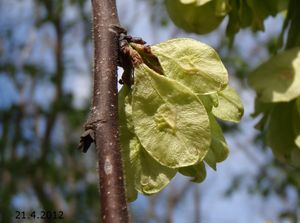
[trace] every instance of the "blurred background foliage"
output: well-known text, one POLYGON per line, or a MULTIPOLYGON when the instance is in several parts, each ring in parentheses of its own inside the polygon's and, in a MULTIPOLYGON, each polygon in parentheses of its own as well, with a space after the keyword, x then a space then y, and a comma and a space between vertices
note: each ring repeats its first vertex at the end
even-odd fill
MULTIPOLYGON (((64 220, 49 219, 44 222, 99 222, 99 205, 95 153, 93 149, 83 155, 76 149, 82 128, 90 107, 92 62, 91 21, 91 1, 77 0, 0 0, 0 223, 16 222, 16 211, 51 210, 64 211, 64 220)), ((253 131, 253 124, 250 114, 253 109, 254 94, 249 90, 246 79, 249 72, 261 62, 275 53, 280 47, 280 34, 286 12, 281 13, 273 25, 279 26, 276 32, 264 28, 265 19, 278 14, 271 10, 271 15, 260 11, 262 16, 242 17, 224 9, 219 28, 204 37, 182 31, 173 25, 169 17, 163 0, 128 0, 118 2, 121 23, 127 28, 130 34, 138 34, 151 44, 170 38, 187 36, 208 42, 216 48, 229 71, 231 80, 243 97, 247 109, 243 124, 237 125, 222 124, 230 148, 234 147, 232 157, 220 166, 217 173, 209 172, 209 180, 202 185, 195 184, 184 178, 177 177, 169 187, 157 195, 150 197, 140 196, 138 200, 131 205, 131 217, 133 222, 182 222, 187 219, 191 222, 213 222, 216 202, 232 197, 244 190, 253 197, 258 195, 279 208, 269 205, 273 216, 264 216, 263 212, 259 218, 268 221, 269 217, 275 222, 298 222, 300 205, 299 201, 300 175, 299 169, 277 161, 266 146, 265 132, 253 131), (212 188, 221 182, 223 186, 222 195, 214 200, 206 194, 207 188, 212 188), (234 168, 242 170, 247 163, 254 167, 253 172, 222 172, 222 169, 234 168), (264 36, 251 32, 265 30, 268 35, 264 36), (223 178, 215 180, 219 173, 223 178), (209 207, 205 202, 212 202, 209 207), (236 156, 237 152, 243 156, 236 156)), ((226 204, 231 208, 251 208, 247 206, 248 201, 246 196, 239 207, 230 205, 230 199, 226 204)), ((226 207, 220 215, 219 222, 233 222, 225 219, 226 207)), ((243 222, 254 222, 254 212, 252 218, 243 222)), ((294 23, 288 27, 298 27, 294 23)), ((236 0, 235 3, 244 2, 236 0)))

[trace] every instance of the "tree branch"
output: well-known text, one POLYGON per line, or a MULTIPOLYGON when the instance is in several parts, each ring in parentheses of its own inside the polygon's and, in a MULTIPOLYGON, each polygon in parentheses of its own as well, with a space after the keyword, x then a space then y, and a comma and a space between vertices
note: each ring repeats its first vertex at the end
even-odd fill
POLYGON ((120 33, 118 29, 119 23, 115 0, 92 0, 93 14, 93 28, 94 50, 94 81, 93 104, 92 110, 87 124, 91 126, 94 136, 95 143, 98 156, 98 166, 100 185, 101 218, 102 222, 116 223, 120 222, 124 223, 128 222, 128 215, 123 176, 121 153, 119 147, 118 127, 117 76, 117 69, 119 42, 119 37, 120 33))
POLYGON ((189 189, 192 184, 191 181, 187 181, 180 190, 176 190, 176 188, 175 187, 171 188, 174 190, 170 190, 169 197, 168 196, 167 212, 166 217, 167 217, 165 222, 170 223, 171 223, 174 221, 172 220, 173 216, 173 211, 174 211, 176 207, 179 203, 185 196, 189 189))
POLYGON ((55 81, 55 97, 51 107, 52 107, 47 117, 46 122, 46 127, 41 147, 42 149, 41 155, 40 162, 44 162, 47 157, 51 147, 51 137, 58 115, 61 110, 62 99, 63 95, 63 82, 65 70, 64 69, 63 40, 64 34, 62 24, 61 17, 63 13, 62 12, 56 12, 54 9, 54 2, 49 1, 45 3, 48 10, 48 12, 51 16, 53 25, 56 32, 56 37, 55 58, 56 62, 55 81))

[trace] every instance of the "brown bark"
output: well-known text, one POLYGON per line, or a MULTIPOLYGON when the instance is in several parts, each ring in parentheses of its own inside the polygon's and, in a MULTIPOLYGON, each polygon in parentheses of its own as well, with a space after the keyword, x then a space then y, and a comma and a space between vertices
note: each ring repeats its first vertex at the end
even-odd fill
POLYGON ((112 223, 124 223, 128 222, 128 215, 123 178, 122 162, 119 144, 118 126, 117 75, 118 50, 119 46, 119 33, 117 28, 119 24, 115 0, 92 0, 93 14, 93 27, 94 49, 94 81, 93 104, 90 120, 87 124, 92 125, 98 158, 98 167, 100 183, 101 221, 112 223))

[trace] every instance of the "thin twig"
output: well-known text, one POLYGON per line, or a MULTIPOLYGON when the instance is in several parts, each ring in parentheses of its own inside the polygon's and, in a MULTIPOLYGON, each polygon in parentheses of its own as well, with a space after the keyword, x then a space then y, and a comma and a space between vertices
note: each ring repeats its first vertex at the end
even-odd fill
MULTIPOLYGON (((61 18, 59 14, 54 17, 53 22, 56 33, 56 46, 55 51, 56 69, 55 78, 56 82, 55 97, 51 110, 47 117, 46 123, 46 127, 42 144, 42 152, 40 160, 42 162, 44 162, 48 154, 51 147, 51 136, 59 113, 61 108, 61 102, 63 95, 63 80, 64 76, 63 45, 63 36, 64 36, 61 22, 61 18)), ((53 12, 53 5, 49 3, 48 7, 49 13, 53 15, 58 12, 53 12)))
POLYGON ((124 223, 128 222, 128 214, 123 177, 122 162, 119 144, 118 128, 117 73, 117 68, 119 44, 119 31, 116 27, 120 27, 117 12, 115 0, 92 0, 93 16, 94 61, 94 81, 93 104, 90 119, 87 124, 91 124, 91 128, 93 131, 96 149, 98 154, 98 168, 100 183, 101 221, 109 223, 124 223))
POLYGON ((166 221, 167 223, 171 223, 173 222, 172 217, 173 219, 173 212, 181 200, 182 199, 184 198, 189 189, 192 184, 191 181, 187 181, 180 190, 176 190, 175 187, 171 188, 169 195, 167 209, 167 217, 166 221))

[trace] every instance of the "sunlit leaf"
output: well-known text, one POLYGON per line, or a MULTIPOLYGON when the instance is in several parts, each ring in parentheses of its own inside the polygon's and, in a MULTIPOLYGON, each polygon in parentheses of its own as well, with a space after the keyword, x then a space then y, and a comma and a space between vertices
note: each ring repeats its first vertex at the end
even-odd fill
POLYGON ((180 2, 184 4, 188 4, 195 3, 200 6, 212 1, 214 0, 180 0, 180 2))
POLYGON ((215 5, 216 4, 215 8, 216 6, 215 14, 218 16, 226 16, 226 15, 230 10, 230 6, 228 0, 214 0, 216 1, 215 5))
MULTIPOLYGON (((188 4, 195 3, 198 1, 196 0, 181 0, 179 1, 183 4, 188 4)), ((209 1, 211 0, 207 0, 209 1)))
POLYGON ((223 90, 228 85, 228 73, 221 60, 215 50, 209 46, 196 40, 184 38, 177 38, 179 39, 174 39, 155 45, 151 47, 153 53, 158 57, 163 68, 165 75, 183 84, 197 94, 209 94, 223 90))
POLYGON ((141 64, 135 70, 135 81, 133 93, 133 120, 135 132, 144 148, 152 157, 163 165, 173 168, 188 166, 192 165, 200 161, 205 157, 210 145, 210 130, 208 116, 204 106, 194 93, 183 85, 162 75, 156 73, 145 65, 141 64))
POLYGON ((300 95, 300 53, 300 48, 293 48, 293 49, 283 52, 273 57, 269 60, 261 65, 254 71, 250 74, 249 78, 249 82, 252 87, 257 91, 257 98, 263 102, 284 102, 292 100, 300 95))

